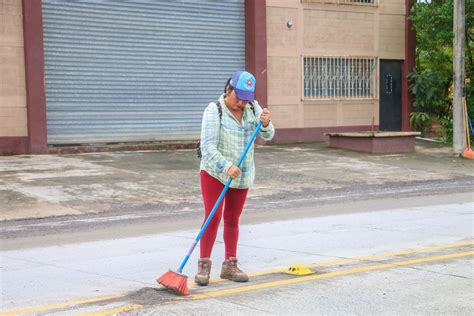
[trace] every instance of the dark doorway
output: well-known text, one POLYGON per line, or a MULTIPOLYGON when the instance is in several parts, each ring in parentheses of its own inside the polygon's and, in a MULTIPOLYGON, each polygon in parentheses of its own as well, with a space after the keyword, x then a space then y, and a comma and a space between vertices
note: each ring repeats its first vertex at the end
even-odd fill
POLYGON ((394 60, 380 60, 380 102, 379 129, 382 131, 401 131, 401 86, 402 82, 401 78, 402 68, 402 61, 394 60))

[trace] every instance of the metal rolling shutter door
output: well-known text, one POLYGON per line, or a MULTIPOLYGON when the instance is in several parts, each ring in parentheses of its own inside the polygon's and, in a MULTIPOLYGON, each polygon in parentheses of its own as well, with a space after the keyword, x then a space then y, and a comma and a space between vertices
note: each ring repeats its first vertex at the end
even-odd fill
POLYGON ((106 1, 69 1, 43 0, 43 13, 48 144, 78 144, 195 139, 199 135, 202 112, 209 102, 218 98, 228 77, 237 69, 245 67, 245 34, 243 1, 166 1, 128 2, 106 1))

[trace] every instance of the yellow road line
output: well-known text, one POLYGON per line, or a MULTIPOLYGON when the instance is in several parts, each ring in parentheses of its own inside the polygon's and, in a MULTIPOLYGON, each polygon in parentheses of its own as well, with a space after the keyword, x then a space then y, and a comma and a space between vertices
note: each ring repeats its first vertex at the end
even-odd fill
POLYGON ((123 297, 123 294, 115 294, 117 295, 102 296, 90 298, 81 299, 81 300, 63 302, 51 304, 39 306, 28 308, 13 310, 0 313, 0 316, 11 316, 19 314, 32 313, 41 312, 49 310, 58 309, 84 304, 98 302, 123 297))
POLYGON ((241 293, 256 290, 303 282, 312 280, 321 279, 352 274, 369 271, 379 270, 389 268, 414 264, 450 259, 474 255, 474 250, 466 252, 428 257, 396 262, 374 265, 352 269, 307 276, 284 280, 262 283, 238 288, 228 289, 211 292, 200 294, 189 295, 184 299, 201 299, 241 293))
MULTIPOLYGON (((397 256, 422 252, 427 252, 457 247, 469 246, 474 245, 474 241, 469 241, 467 242, 457 243, 431 247, 426 247, 400 251, 396 252, 385 252, 373 255, 347 259, 336 260, 310 265, 309 266, 313 268, 318 267, 327 267, 339 264, 354 262, 373 259, 378 259, 390 256, 397 256)), ((78 305, 103 301, 124 297, 127 294, 115 294, 117 295, 94 297, 73 301, 69 301, 52 304, 1 312, 0 316, 10 316, 19 314, 40 312, 50 310, 71 307, 78 305)), ((273 273, 277 273, 287 270, 282 268, 271 269, 248 274, 251 277, 265 275, 273 273)), ((209 281, 215 283, 226 281, 218 278, 214 278, 209 281)), ((195 287, 194 284, 189 281, 189 287, 191 288, 195 287)))
POLYGON ((94 312, 90 312, 78 314, 78 316, 102 316, 120 313, 136 310, 142 309, 144 305, 135 304, 131 304, 133 305, 130 305, 114 308, 98 311, 94 312))
MULTIPOLYGON (((456 243, 438 246, 417 248, 400 251, 396 251, 382 252, 382 253, 354 258, 342 259, 335 260, 313 264, 307 266, 311 268, 324 267, 328 267, 341 264, 357 262, 367 260, 375 259, 379 259, 387 257, 398 256, 416 253, 447 249, 457 247, 471 246, 474 245, 474 241, 470 241, 466 242, 456 243)), ((275 273, 280 273, 286 271, 286 268, 276 268, 272 269, 266 270, 253 273, 248 273, 249 277, 253 277, 275 273)), ((210 279, 210 283, 217 283, 221 282, 226 281, 219 278, 214 278, 210 279)), ((195 287, 193 280, 188 282, 189 288, 195 287)))
POLYGON ((429 252, 437 250, 449 249, 449 248, 469 246, 474 245, 474 241, 467 242, 457 243, 439 246, 427 247, 412 249, 394 252, 391 251, 387 252, 383 252, 378 254, 360 257, 354 258, 343 259, 331 261, 310 265, 311 268, 332 266, 334 265, 361 261, 374 259, 378 259, 388 257, 405 255, 409 254, 425 252, 429 252))

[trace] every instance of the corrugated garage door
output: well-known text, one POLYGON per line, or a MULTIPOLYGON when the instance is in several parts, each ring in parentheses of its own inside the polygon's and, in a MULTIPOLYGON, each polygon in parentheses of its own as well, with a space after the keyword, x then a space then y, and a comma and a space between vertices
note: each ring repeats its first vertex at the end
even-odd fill
POLYGON ((244 0, 234 1, 148 1, 144 2, 43 0, 43 10, 48 144, 83 144, 144 141, 191 140, 198 137, 203 110, 209 102, 218 98, 228 77, 237 69, 245 67, 245 51, 244 0))

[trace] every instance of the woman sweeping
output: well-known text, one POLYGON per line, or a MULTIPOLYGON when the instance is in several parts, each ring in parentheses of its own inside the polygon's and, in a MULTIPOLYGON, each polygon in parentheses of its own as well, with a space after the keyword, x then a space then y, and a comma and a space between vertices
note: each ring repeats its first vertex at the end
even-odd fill
POLYGON ((225 259, 222 265, 221 278, 239 282, 247 282, 249 278, 238 266, 237 253, 237 248, 239 233, 239 219, 243 209, 249 188, 253 183, 255 175, 254 152, 254 146, 251 147, 240 169, 235 165, 256 128, 258 120, 262 121, 262 127, 259 133, 260 137, 267 141, 272 139, 275 132, 268 109, 262 109, 254 97, 256 79, 252 74, 246 71, 237 71, 229 80, 224 93, 217 102, 211 102, 204 111, 201 134, 201 146, 202 158, 200 168, 201 188, 205 209, 205 222, 229 177, 234 178, 223 200, 202 236, 200 242, 200 258, 198 262, 198 272, 195 277, 195 283, 199 285, 208 285, 212 263, 210 258, 221 218, 224 217, 224 230, 223 235, 225 246, 225 259))

